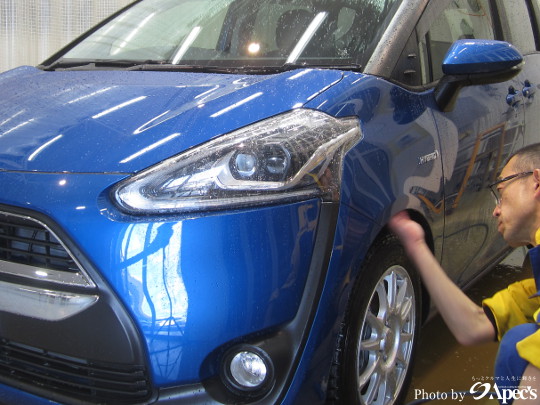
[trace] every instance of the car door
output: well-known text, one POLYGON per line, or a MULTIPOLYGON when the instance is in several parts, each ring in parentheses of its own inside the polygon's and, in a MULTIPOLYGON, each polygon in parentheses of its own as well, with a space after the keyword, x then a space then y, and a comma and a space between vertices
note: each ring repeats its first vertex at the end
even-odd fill
POLYGON ((520 91, 524 108, 525 128, 525 143, 540 142, 540 136, 539 132, 540 126, 540 95, 539 91, 540 87, 540 69, 538 69, 540 62, 540 30, 538 25, 540 20, 540 0, 527 0, 523 2, 517 2, 517 6, 512 2, 505 2, 501 1, 501 8, 509 21, 508 28, 508 36, 511 41, 515 43, 524 55, 524 64, 521 76, 522 80, 517 90, 520 91))
MULTIPOLYGON (((505 246, 504 241, 497 233, 496 224, 492 217, 494 203, 487 186, 495 180, 504 162, 512 152, 524 144, 524 106, 519 92, 525 79, 522 73, 505 82, 493 84, 468 86, 459 90, 455 103, 433 109, 441 144, 444 175, 444 201, 431 201, 428 196, 419 196, 436 215, 444 215, 444 225, 441 262, 450 276, 462 285, 488 265, 499 259, 505 246)), ((498 19, 497 4, 489 0, 432 1, 417 28, 417 34, 423 85, 435 82, 443 77, 442 62, 447 51, 453 42, 460 39, 502 39, 502 29, 498 19)))

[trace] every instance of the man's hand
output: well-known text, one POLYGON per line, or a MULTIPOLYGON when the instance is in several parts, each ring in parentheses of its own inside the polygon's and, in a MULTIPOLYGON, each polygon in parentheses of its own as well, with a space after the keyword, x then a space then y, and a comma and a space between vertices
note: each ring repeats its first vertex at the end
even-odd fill
POLYGON ((392 217, 389 222, 390 229, 400 240, 408 254, 413 254, 416 247, 420 246, 425 244, 425 234, 423 228, 416 222, 410 219, 410 218, 406 211, 402 211, 392 217))

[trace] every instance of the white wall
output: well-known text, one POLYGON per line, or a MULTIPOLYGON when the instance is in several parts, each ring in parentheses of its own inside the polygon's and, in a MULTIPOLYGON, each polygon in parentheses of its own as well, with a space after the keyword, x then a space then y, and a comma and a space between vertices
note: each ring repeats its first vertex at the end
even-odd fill
POLYGON ((36 65, 42 62, 77 36, 87 30, 106 17, 134 0, 0 0, 0 72, 22 65, 36 65))

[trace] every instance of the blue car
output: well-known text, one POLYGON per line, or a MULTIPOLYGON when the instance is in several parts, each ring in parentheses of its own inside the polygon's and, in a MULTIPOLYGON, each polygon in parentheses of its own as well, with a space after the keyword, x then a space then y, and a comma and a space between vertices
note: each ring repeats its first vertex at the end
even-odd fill
POLYGON ((539 139, 540 118, 537 93, 540 81, 539 1, 463 0, 143 0, 134 2, 36 67, 20 67, 0 74, 0 404, 399 404, 406 394, 421 325, 430 312, 431 302, 398 242, 385 226, 393 214, 404 209, 425 228, 431 247, 454 281, 465 288, 509 253, 490 215, 495 205, 488 188, 511 152, 539 139))

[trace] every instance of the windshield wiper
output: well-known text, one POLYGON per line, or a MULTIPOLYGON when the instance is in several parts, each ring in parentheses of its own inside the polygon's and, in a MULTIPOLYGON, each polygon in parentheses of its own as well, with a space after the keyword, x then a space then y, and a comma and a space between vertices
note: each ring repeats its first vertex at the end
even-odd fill
POLYGON ((38 68, 47 71, 51 71, 60 70, 64 71, 77 70, 93 70, 108 69, 112 68, 117 69, 125 69, 141 63, 130 60, 94 60, 60 59, 49 65, 39 65, 38 68))
POLYGON ((361 66, 348 64, 342 65, 337 64, 325 65, 289 64, 277 66, 245 66, 229 66, 185 65, 162 63, 143 63, 145 64, 135 65, 125 70, 140 70, 163 71, 180 71, 185 72, 208 73, 243 74, 257 75, 274 74, 297 69, 330 69, 354 71, 361 71, 361 66))
POLYGON ((222 67, 199 65, 183 65, 173 64, 161 61, 148 60, 146 61, 120 60, 71 60, 61 59, 49 65, 41 65, 37 67, 47 71, 63 71, 86 70, 98 70, 117 69, 135 71, 182 71, 197 72, 220 73, 230 73, 235 69, 227 67, 222 67))
POLYGON ((157 62, 146 62, 141 64, 136 64, 130 67, 126 68, 126 70, 133 71, 158 71, 181 72, 213 73, 233 73, 236 68, 226 67, 213 66, 201 65, 184 65, 167 63, 157 62))
POLYGON ((354 64, 347 64, 309 65, 304 63, 298 64, 286 64, 277 66, 255 65, 226 66, 204 65, 195 65, 173 64, 162 61, 152 60, 143 61, 123 60, 92 60, 60 59, 49 65, 43 65, 37 66, 43 70, 48 71, 62 70, 60 71, 87 70, 98 70, 119 69, 133 71, 152 71, 175 72, 212 73, 237 74, 248 74, 255 75, 274 74, 297 69, 330 69, 356 71, 361 71, 361 66, 354 64))

